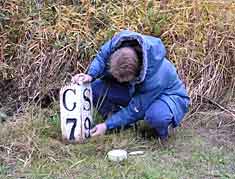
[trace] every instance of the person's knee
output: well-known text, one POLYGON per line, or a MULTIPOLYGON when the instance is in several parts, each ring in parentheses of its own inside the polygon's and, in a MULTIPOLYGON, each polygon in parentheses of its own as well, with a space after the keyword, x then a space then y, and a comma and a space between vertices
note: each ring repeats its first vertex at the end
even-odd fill
POLYGON ((171 123, 173 119, 173 115, 169 108, 163 101, 158 101, 160 102, 157 102, 151 106, 150 107, 146 112, 145 115, 145 120, 151 127, 156 128, 167 128, 170 123, 171 123))
POLYGON ((168 127, 173 121, 173 114, 169 111, 163 111, 155 110, 157 111, 148 110, 145 115, 145 120, 148 125, 152 128, 154 128, 157 136, 163 139, 168 137, 168 127))
POLYGON ((157 114, 154 112, 149 112, 147 113, 146 113, 145 117, 145 121, 151 126, 149 127, 158 128, 164 128, 168 126, 169 124, 170 119, 171 121, 172 116, 167 114, 168 115, 163 115, 159 113, 157 114))

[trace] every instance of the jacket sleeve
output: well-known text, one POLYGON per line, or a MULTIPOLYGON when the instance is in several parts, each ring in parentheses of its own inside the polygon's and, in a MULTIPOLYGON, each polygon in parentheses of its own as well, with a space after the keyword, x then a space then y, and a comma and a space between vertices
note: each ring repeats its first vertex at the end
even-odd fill
MULTIPOLYGON (((132 98, 127 107, 123 108, 118 112, 114 114, 109 118, 105 121, 106 125, 107 125, 107 129, 112 129, 126 126, 127 125, 135 122, 139 120, 144 117, 145 113, 145 112, 152 103, 154 100, 152 96, 154 92, 156 96, 156 91, 153 90, 146 93, 136 95, 132 98), (145 104, 143 106, 142 101, 145 100, 145 104), (148 103, 146 105, 146 99, 148 99, 148 103)), ((158 92, 158 96, 161 92, 161 89, 159 88, 157 94, 158 92)))
POLYGON ((111 42, 112 44, 111 40, 110 40, 106 42, 100 49, 98 53, 90 65, 90 66, 87 73, 88 74, 94 78, 92 79, 95 79, 101 76, 101 75, 104 71, 106 65, 109 57, 111 54, 111 42))

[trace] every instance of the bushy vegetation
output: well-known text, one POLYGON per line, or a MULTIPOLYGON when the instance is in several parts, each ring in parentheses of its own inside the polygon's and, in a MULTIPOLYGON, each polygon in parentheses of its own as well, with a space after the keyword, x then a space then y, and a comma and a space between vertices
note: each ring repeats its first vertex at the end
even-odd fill
POLYGON ((61 1, 53 1, 10 0, 1 2, 0 22, 1 50, 1 57, 0 74, 2 91, 1 96, 1 106, 7 103, 19 104, 16 108, 20 106, 22 102, 33 101, 47 103, 48 99, 56 95, 61 86, 70 81, 71 75, 86 70, 89 63, 95 55, 100 46, 115 33, 123 29, 127 29, 160 37, 165 43, 168 49, 168 56, 176 65, 182 78, 187 85, 194 106, 204 97, 219 103, 224 97, 232 99, 234 91, 234 65, 235 51, 234 47, 235 7, 233 1, 204 1, 198 0, 190 1, 172 0, 163 6, 157 1, 137 1, 133 0, 123 1, 71 1, 67 0, 61 1))

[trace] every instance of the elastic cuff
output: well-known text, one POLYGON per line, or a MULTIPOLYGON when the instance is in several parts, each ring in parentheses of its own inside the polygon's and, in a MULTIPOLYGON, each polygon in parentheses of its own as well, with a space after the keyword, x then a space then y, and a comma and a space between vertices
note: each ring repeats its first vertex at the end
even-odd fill
POLYGON ((111 124, 109 120, 106 120, 105 123, 107 127, 107 130, 110 130, 114 128, 112 124, 112 122, 111 124))

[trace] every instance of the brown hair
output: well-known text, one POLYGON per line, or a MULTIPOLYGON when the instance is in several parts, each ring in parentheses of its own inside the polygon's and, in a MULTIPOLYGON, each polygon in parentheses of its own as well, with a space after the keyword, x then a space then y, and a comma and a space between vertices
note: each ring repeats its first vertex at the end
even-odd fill
POLYGON ((133 80, 137 76, 140 68, 139 65, 140 64, 138 58, 138 57, 134 49, 130 47, 122 47, 114 52, 110 57, 110 71, 114 78, 115 78, 120 82, 127 82, 133 80))

